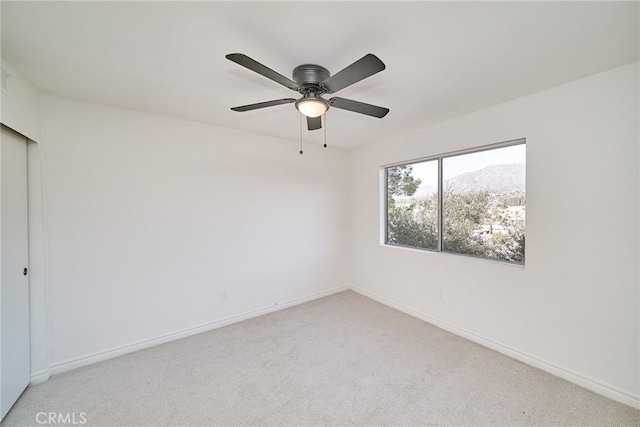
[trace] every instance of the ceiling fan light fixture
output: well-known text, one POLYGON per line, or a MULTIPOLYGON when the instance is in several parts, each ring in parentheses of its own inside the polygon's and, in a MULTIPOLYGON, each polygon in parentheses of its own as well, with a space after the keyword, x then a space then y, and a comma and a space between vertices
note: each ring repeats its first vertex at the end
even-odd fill
POLYGON ((308 95, 296 101, 295 106, 301 113, 307 117, 311 118, 315 118, 320 116, 325 113, 328 109, 328 103, 324 100, 314 95, 308 95))

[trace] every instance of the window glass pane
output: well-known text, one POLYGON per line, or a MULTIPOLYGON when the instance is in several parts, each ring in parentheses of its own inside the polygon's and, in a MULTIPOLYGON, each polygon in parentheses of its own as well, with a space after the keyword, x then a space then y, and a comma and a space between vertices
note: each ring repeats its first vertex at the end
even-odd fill
POLYGON ((514 146, 443 158, 443 251, 520 263, 524 263, 525 241, 525 144, 514 146))
POLYGON ((438 250, 438 164, 436 160, 387 168, 387 243, 423 249, 438 250))

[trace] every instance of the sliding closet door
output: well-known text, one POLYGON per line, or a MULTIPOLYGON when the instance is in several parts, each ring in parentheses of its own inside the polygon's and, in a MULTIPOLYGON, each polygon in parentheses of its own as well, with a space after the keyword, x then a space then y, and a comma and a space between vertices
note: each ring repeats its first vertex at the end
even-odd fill
POLYGON ((1 323, 0 336, 0 420, 4 417, 27 386, 30 378, 29 306, 28 253, 27 151, 27 139, 2 125, 0 141, 0 263, 0 319, 1 323))

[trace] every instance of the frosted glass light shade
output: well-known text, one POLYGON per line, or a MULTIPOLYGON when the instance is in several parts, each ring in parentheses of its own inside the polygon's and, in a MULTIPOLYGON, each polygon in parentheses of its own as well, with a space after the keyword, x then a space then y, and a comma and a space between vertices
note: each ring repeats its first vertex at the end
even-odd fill
POLYGON ((327 107, 326 103, 318 99, 309 98, 308 100, 303 98, 296 103, 296 108, 304 115, 311 118, 319 117, 327 111, 327 107))

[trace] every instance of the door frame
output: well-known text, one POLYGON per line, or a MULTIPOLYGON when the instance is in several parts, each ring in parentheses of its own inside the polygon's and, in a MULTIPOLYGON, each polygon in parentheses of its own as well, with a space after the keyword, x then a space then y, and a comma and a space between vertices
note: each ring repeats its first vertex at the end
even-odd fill
POLYGON ((49 293, 47 277, 47 252, 44 180, 44 155, 43 144, 27 138, 27 189, 28 193, 29 261, 30 268, 29 281, 30 317, 31 375, 30 384, 35 384, 47 381, 50 377, 50 338, 51 334, 49 321, 50 317, 49 293))

